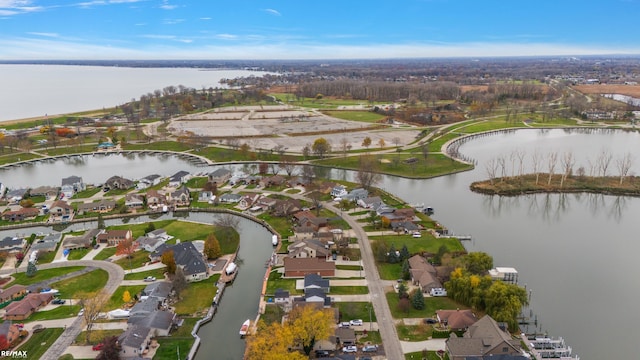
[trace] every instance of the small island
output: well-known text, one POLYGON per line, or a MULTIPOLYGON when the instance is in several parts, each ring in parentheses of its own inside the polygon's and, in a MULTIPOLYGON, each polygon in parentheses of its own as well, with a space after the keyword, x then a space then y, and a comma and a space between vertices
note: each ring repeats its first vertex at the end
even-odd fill
POLYGON ((636 176, 601 176, 567 175, 542 173, 517 176, 492 178, 487 180, 474 182, 469 186, 471 190, 478 193, 490 195, 513 196, 538 193, 594 193, 611 195, 630 196, 640 196, 640 178, 636 176))

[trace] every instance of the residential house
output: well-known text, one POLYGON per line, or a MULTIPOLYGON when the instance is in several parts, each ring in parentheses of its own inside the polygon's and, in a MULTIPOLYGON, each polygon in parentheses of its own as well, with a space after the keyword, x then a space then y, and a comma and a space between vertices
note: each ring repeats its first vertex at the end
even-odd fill
POLYGON ((335 333, 336 343, 343 346, 354 345, 356 344, 356 337, 355 330, 351 328, 344 328, 340 327, 335 329, 335 333))
POLYGON ((450 360, 463 360, 475 357, 480 358, 491 356, 500 356, 509 355, 518 356, 522 354, 522 349, 520 345, 520 339, 513 338, 508 332, 502 329, 494 319, 486 315, 469 327, 462 337, 457 337, 454 333, 446 341, 445 346, 450 360))
POLYGON ((263 195, 260 194, 249 194, 242 196, 242 197, 238 203, 238 208, 244 209, 248 209, 253 206, 256 201, 263 195))
POLYGON ((291 301, 290 293, 288 290, 284 290, 280 288, 275 291, 274 296, 274 302, 277 304, 290 305, 291 301))
POLYGON ((306 239, 297 241, 289 245, 288 250, 288 257, 297 258, 327 258, 331 256, 331 252, 329 249, 328 245, 316 239, 306 239))
POLYGON ((294 236, 295 240, 305 240, 312 239, 316 233, 315 228, 311 226, 296 226, 293 228, 294 236))
POLYGON ((74 211, 73 207, 63 200, 56 200, 52 205, 49 211, 52 221, 68 221, 72 220, 74 215, 74 211))
POLYGON ((364 199, 370 196, 367 190, 362 188, 356 188, 358 189, 354 189, 347 194, 347 195, 343 196, 343 199, 345 199, 349 200, 353 202, 356 202, 361 199, 364 199))
POLYGON ((215 196, 213 192, 211 191, 200 191, 198 195, 198 202, 212 202, 215 200, 215 196))
POLYGON ((391 222, 391 229, 397 232, 404 232, 406 233, 418 231, 421 229, 418 225, 412 222, 408 221, 394 221, 396 222, 391 222))
POLYGON ((137 325, 128 326, 128 327, 118 338, 118 342, 121 348, 120 354, 122 358, 126 358, 138 356, 142 357, 148 350, 153 334, 149 327, 137 325))
POLYGON ((331 306, 331 298, 327 296, 326 292, 322 289, 314 289, 309 289, 305 291, 304 296, 304 301, 308 303, 314 302, 321 303, 325 306, 331 306))
POLYGON ((299 227, 300 226, 305 226, 314 228, 315 231, 318 231, 320 227, 327 226, 328 219, 324 217, 318 217, 310 211, 306 210, 307 211, 300 211, 294 214, 293 216, 299 227))
POLYGON ((301 210, 301 204, 299 200, 295 199, 289 199, 283 200, 277 199, 276 203, 273 209, 273 215, 280 217, 287 217, 301 210))
POLYGON ((222 203, 237 203, 242 199, 242 195, 233 193, 225 193, 219 197, 219 201, 222 203))
POLYGON ((261 187, 265 188, 277 186, 280 186, 285 183, 286 179, 283 176, 279 175, 273 175, 275 176, 266 177, 262 178, 259 183, 261 187))
POLYGON ((160 238, 164 240, 165 241, 167 241, 173 238, 173 237, 166 232, 166 230, 162 229, 156 229, 146 234, 146 236, 156 238, 160 238))
POLYGON ((31 246, 29 250, 33 252, 37 250, 38 254, 52 251, 56 251, 57 245, 60 241, 63 235, 59 233, 54 233, 46 236, 42 239, 36 240, 31 246))
POLYGON ((141 190, 153 186, 158 185, 160 184, 162 180, 162 176, 161 176, 157 174, 152 174, 154 175, 149 175, 139 180, 137 184, 136 183, 136 188, 141 190))
POLYGON ((169 310, 157 310, 145 316, 130 316, 127 322, 129 326, 140 326, 149 328, 154 335, 155 336, 168 336, 171 329, 174 324, 176 318, 176 314, 169 310))
POLYGON ((65 198, 71 198, 76 192, 85 190, 86 186, 83 181, 81 177, 75 176, 71 176, 62 179, 61 184, 61 191, 65 198))
POLYGON ((116 205, 116 201, 112 200, 103 199, 98 201, 89 203, 81 203, 77 205, 77 210, 80 215, 92 212, 100 213, 104 213, 109 212, 114 210, 116 205))
POLYGON ((5 195, 5 197, 9 203, 14 203, 16 204, 20 202, 24 197, 27 193, 28 189, 24 188, 20 188, 22 189, 15 189, 7 191, 5 195))
POLYGON ((22 300, 10 303, 5 309, 5 320, 25 320, 32 314, 49 303, 53 298, 53 294, 49 293, 31 293, 24 297, 22 300))
POLYGON ((149 284, 142 290, 141 295, 141 299, 146 297, 151 298, 158 302, 158 305, 161 307, 165 306, 170 295, 173 289, 173 286, 171 282, 163 281, 158 281, 149 284))
POLYGON ((17 210, 4 212, 2 215, 3 220, 13 222, 18 221, 22 221, 36 218, 40 214, 40 210, 36 208, 30 207, 32 208, 21 208, 17 210))
POLYGON ((323 279, 320 275, 316 274, 308 274, 304 276, 304 292, 315 289, 319 289, 327 293, 330 291, 330 283, 328 279, 323 279))
POLYGON ((412 283, 420 287, 423 293, 427 293, 434 288, 442 288, 442 285, 436 276, 436 270, 434 266, 427 262, 425 258, 420 255, 415 255, 408 259, 412 283))
POLYGON ((133 180, 127 179, 123 177, 119 176, 113 176, 111 177, 105 181, 104 187, 106 188, 113 189, 117 189, 124 190, 132 188, 135 184, 133 180))
POLYGON ((233 186, 242 182, 242 179, 246 178, 249 175, 241 171, 237 171, 232 174, 232 176, 228 179, 229 185, 233 186))
POLYGON ((436 316, 439 323, 446 328, 455 331, 463 331, 468 329, 472 325, 478 321, 474 313, 470 310, 462 310, 458 309, 456 310, 436 310, 436 316))
POLYGON ((151 189, 153 190, 148 190, 146 193, 147 205, 150 206, 158 206, 166 204, 166 195, 162 194, 161 194, 156 190, 151 189))
POLYGON ((27 294, 27 290, 26 286, 16 284, 0 291, 0 303, 4 303, 10 301, 23 297, 27 294))
POLYGON ((0 242, 0 252, 10 252, 8 253, 17 252, 23 252, 28 242, 24 238, 12 237, 4 237, 0 242))
POLYGON ((190 195, 189 191, 186 186, 182 186, 169 194, 169 200, 174 206, 179 207, 188 207, 190 204, 190 195))
POLYGON ((241 180, 242 183, 246 185, 253 184, 259 184, 262 177, 258 175, 249 175, 242 179, 241 180))
POLYGON ((253 207, 258 207, 260 211, 270 211, 274 209, 278 201, 276 199, 266 196, 260 198, 255 202, 253 207))
MULTIPOLYGON (((4 321, 0 326, 0 337, 4 337, 8 345, 16 344, 20 338, 20 328, 17 324, 13 324, 11 321, 4 321)), ((8 355, 9 358, 13 356, 8 355)), ((6 350, 6 348, 5 348, 1 350, 6 350)))
POLYGON ((383 204, 382 200, 379 196, 375 196, 373 197, 369 197, 362 199, 357 200, 356 202, 358 206, 367 209, 371 209, 376 210, 379 206, 383 204))
POLYGON ((202 253, 198 251, 192 242, 183 242, 170 246, 166 244, 160 245, 150 256, 151 261, 159 261, 162 255, 167 251, 173 251, 175 261, 177 266, 181 267, 187 281, 192 282, 204 280, 208 277, 208 267, 202 253))
POLYGON ((141 194, 134 193, 130 193, 125 195, 125 206, 130 209, 139 209, 144 207, 144 196, 141 194))
POLYGON ((109 246, 117 246, 120 242, 128 240, 132 240, 132 231, 127 229, 128 230, 109 230, 103 233, 97 235, 96 240, 100 243, 105 243, 109 246))
POLYGON ((348 193, 345 186, 340 184, 335 186, 334 186, 331 191, 330 195, 334 198, 338 197, 341 198, 347 195, 348 193))
POLYGON ((144 251, 152 252, 156 250, 159 246, 165 243, 161 238, 154 238, 144 235, 139 237, 135 240, 136 244, 137 247, 146 250, 144 251))
POLYGON ((173 175, 169 178, 169 184, 167 184, 171 187, 177 188, 182 185, 184 184, 192 177, 190 173, 186 171, 179 171, 173 175))
POLYGON ((218 186, 220 186, 227 182, 231 177, 232 173, 229 169, 219 168, 214 171, 209 173, 208 176, 208 182, 215 184, 218 186))
POLYGON ((34 188, 30 190, 30 195, 33 196, 43 196, 46 198, 54 198, 58 195, 59 189, 60 188, 48 186, 39 186, 41 187, 34 188))
POLYGON ((152 299, 146 298, 148 299, 141 300, 135 303, 133 307, 130 310, 130 317, 141 317, 148 316, 157 310, 161 309, 161 303, 156 299, 152 299))
POLYGON ((92 245, 94 239, 105 230, 101 229, 92 229, 87 231, 81 236, 70 237, 66 236, 63 241, 63 248, 67 249, 90 248, 92 245))
POLYGON ((289 179, 286 183, 288 187, 295 187, 300 186, 304 187, 308 186, 311 182, 311 179, 310 179, 303 177, 291 177, 293 178, 289 179))
POLYGON ((335 276, 335 271, 336 267, 334 262, 328 262, 323 258, 292 258, 286 257, 284 259, 285 277, 303 277, 308 274, 316 274, 323 276, 331 277, 335 276))
POLYGON ((401 209, 394 209, 390 212, 386 212, 382 214, 379 214, 384 221, 388 221, 391 224, 399 222, 410 222, 414 221, 415 217, 416 217, 414 208, 403 208, 401 209))

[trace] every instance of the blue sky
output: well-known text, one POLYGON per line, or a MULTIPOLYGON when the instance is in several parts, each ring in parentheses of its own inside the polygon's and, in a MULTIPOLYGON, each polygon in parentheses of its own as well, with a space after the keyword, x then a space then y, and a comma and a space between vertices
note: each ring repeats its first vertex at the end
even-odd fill
POLYGON ((104 0, 72 1, 50 0, 0 0, 0 60, 31 59, 335 59, 358 58, 455 57, 623 54, 640 54, 640 0, 514 0, 410 0, 398 1, 360 0, 290 1, 241 0, 229 1, 207 0, 104 0))

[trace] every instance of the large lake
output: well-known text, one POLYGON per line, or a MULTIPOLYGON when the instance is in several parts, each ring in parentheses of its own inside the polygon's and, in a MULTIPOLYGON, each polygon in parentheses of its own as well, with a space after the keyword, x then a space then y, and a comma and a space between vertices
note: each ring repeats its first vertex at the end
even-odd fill
POLYGON ((135 68, 88 66, 44 65, 10 65, 0 64, 0 78, 2 82, 0 89, 0 97, 2 104, 0 111, 0 122, 4 121, 49 115, 70 113, 111 107, 129 102, 133 98, 138 99, 142 95, 171 86, 181 85, 199 90, 203 88, 220 88, 225 87, 218 82, 224 78, 230 79, 252 75, 261 76, 262 72, 239 70, 218 70, 187 68, 135 68))

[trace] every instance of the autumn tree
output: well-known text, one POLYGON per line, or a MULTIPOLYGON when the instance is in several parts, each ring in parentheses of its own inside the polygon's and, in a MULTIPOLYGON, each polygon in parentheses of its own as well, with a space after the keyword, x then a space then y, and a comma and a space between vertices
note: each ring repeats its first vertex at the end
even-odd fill
POLYGON ((282 324, 278 322, 274 322, 267 326, 261 319, 258 325, 258 331, 252 336, 247 338, 247 350, 244 357, 248 360, 260 360, 264 359, 283 360, 303 360, 309 358, 298 352, 290 352, 289 350, 294 342, 294 336, 292 328, 287 324, 282 324))
POLYGON ((317 310, 316 308, 307 306, 299 307, 292 310, 289 315, 288 325, 290 326, 294 335, 294 343, 302 346, 304 350, 305 354, 309 355, 316 341, 321 340, 328 339, 332 333, 334 320, 332 312, 327 309, 323 309, 317 310))
POLYGON ((493 268, 493 258, 488 254, 484 252, 471 252, 464 256, 464 261, 465 267, 468 272, 472 274, 483 275, 489 270, 493 268))
POLYGON ((322 158, 327 154, 331 152, 331 145, 328 140, 322 137, 317 139, 316 139, 313 144, 311 149, 313 153, 321 158, 322 158))
POLYGON ((220 244, 214 233, 210 233, 207 237, 205 241, 204 248, 204 254, 210 259, 215 259, 219 258, 222 254, 220 244))
POLYGON ((386 146, 386 143, 384 139, 382 138, 380 138, 378 142, 378 146, 382 149, 383 148, 386 146))
POLYGON ((96 358, 96 360, 120 360, 120 355, 121 347, 118 341, 118 336, 110 336, 106 337, 102 340, 103 345, 102 349, 96 358))
POLYGON ((371 138, 367 136, 363 139, 362 146, 368 149, 369 147, 370 145, 371 147, 372 142, 371 138))
POLYGON ((127 290, 125 290, 122 298, 124 303, 126 304, 130 302, 131 300, 131 296, 129 291, 127 290))
POLYGON ((129 261, 130 269, 132 269, 132 256, 136 249, 136 244, 133 239, 126 239, 124 240, 119 242, 116 247, 116 255, 125 255, 125 257, 130 260, 129 261))
POLYGON ((87 344, 90 342, 92 327, 98 317, 98 315, 103 309, 110 297, 104 289, 98 292, 90 292, 92 293, 83 292, 76 295, 79 300, 79 303, 84 310, 82 317, 84 319, 86 327, 86 336, 85 340, 87 344))
POLYGON ((176 270, 176 264, 174 256, 173 250, 168 250, 163 253, 161 257, 161 262, 166 265, 167 269, 168 274, 175 274, 176 270))

